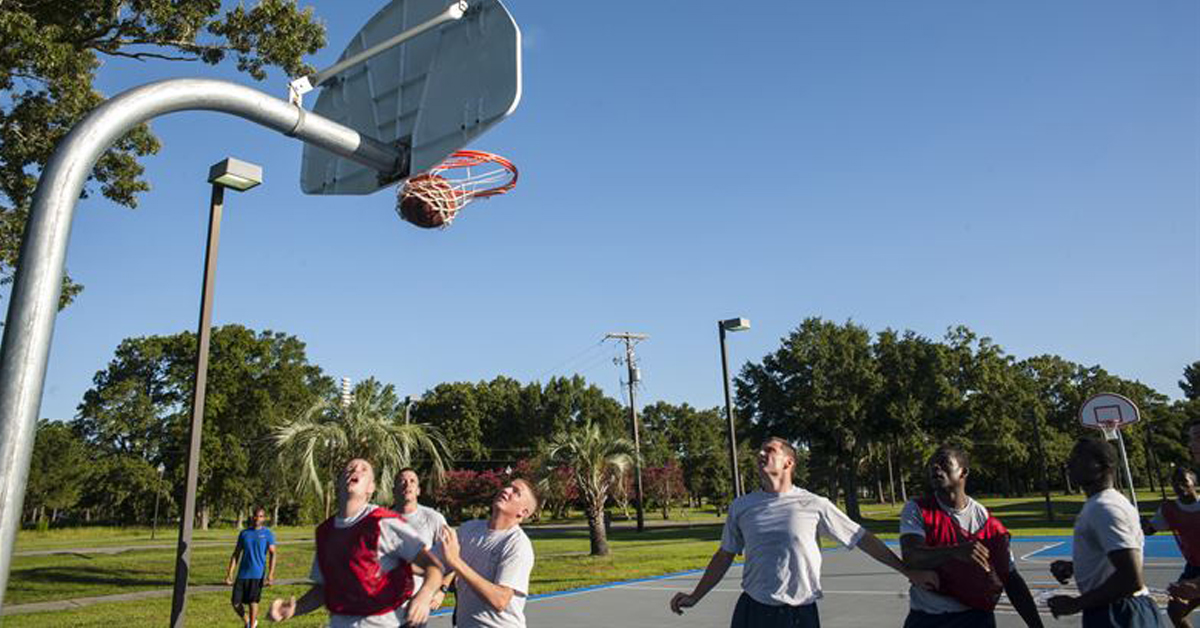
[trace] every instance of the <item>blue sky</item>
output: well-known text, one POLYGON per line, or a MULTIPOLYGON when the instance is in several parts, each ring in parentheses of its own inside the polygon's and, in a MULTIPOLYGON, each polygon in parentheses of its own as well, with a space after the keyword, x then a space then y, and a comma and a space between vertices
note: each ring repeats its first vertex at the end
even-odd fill
MULTIPOLYGON (((1200 10, 1193 0, 965 3, 957 0, 742 3, 694 1, 592 3, 509 0, 524 35, 524 96, 518 112, 472 146, 506 155, 521 167, 520 185, 510 195, 475 204, 447 231, 421 231, 397 219, 391 191, 358 197, 309 197, 298 191, 299 143, 238 119, 207 113, 172 114, 152 123, 164 149, 144 162, 153 188, 133 211, 94 198, 81 202, 68 255, 69 271, 87 290, 58 318, 41 415, 72 418, 84 392, 124 337, 195 330, 207 212, 209 165, 229 155, 264 165, 266 184, 245 194, 227 196, 213 321, 292 333, 307 343, 310 358, 334 377, 375 377, 415 394, 444 381, 481 380, 504 374, 525 381, 579 371, 618 397, 617 346, 599 343, 605 331, 649 333, 638 349, 645 382, 639 401, 662 400, 708 407, 722 402, 715 321, 745 315, 754 329, 730 337, 731 363, 760 359, 806 316, 855 321, 877 332, 888 326, 939 338, 948 326, 965 324, 1020 357, 1049 353, 1141 381, 1174 398, 1183 366, 1200 357, 1200 10)), ((108 60, 98 84, 109 95, 158 78, 198 75, 254 83, 226 67, 108 60)), ((382 2, 313 2, 332 44, 309 61, 325 68, 382 2)), ((286 80, 276 74, 258 88, 283 97, 286 80)))

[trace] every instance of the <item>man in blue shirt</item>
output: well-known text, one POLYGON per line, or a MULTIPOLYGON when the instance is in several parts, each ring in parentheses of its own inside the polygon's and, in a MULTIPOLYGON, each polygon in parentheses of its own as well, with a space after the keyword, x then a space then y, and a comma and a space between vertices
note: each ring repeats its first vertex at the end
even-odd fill
POLYGON ((277 556, 274 536, 271 530, 263 526, 265 518, 265 508, 259 507, 254 510, 253 526, 240 532, 229 566, 225 583, 233 585, 232 606, 247 628, 255 628, 257 624, 257 613, 263 585, 269 586, 273 584, 277 556), (235 567, 237 571, 237 578, 234 582, 235 567), (269 567, 265 564, 269 554, 269 567), (239 556, 242 560, 239 568, 239 556), (244 606, 248 606, 248 615, 244 606))

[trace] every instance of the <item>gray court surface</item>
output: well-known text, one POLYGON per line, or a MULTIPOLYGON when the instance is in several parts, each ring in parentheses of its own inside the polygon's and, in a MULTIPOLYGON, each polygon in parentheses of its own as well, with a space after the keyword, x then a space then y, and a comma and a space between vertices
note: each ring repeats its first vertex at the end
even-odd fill
MULTIPOLYGON (((741 568, 735 564, 720 584, 697 606, 678 617, 669 611, 668 602, 675 592, 691 590, 702 574, 697 572, 591 588, 574 592, 537 596, 526 603, 526 616, 529 627, 639 627, 724 628, 728 626, 734 605, 740 593, 741 568)), ((824 597, 818 604, 823 628, 848 627, 901 626, 908 611, 907 581, 859 551, 832 550, 823 553, 822 582, 824 597)), ((1059 593, 1077 594, 1072 584, 1061 588, 1050 576, 1048 569, 1053 552, 1042 551, 1062 542, 1050 539, 1043 541, 1013 541, 1012 548, 1017 567, 1029 585, 1043 612, 1043 621, 1048 626, 1081 626, 1080 616, 1053 620, 1045 606, 1045 599, 1059 593)), ((1161 609, 1165 608, 1165 586, 1178 578, 1182 568, 1181 561, 1148 559, 1145 568, 1146 581, 1161 609)), ((998 626, 1017 628, 1025 624, 1003 598, 996 614, 998 626)), ((430 626, 450 626, 449 615, 440 615, 431 620, 430 626)), ((1163 626, 1170 626, 1163 609, 1163 626)))

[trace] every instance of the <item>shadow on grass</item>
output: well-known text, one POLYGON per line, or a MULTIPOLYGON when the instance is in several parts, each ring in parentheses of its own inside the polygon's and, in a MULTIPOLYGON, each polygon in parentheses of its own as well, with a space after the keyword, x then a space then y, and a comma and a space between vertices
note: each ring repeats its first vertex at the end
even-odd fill
MULTIPOLYGON (((47 589, 46 585, 55 585, 68 588, 77 588, 69 585, 97 586, 153 588, 173 585, 173 580, 157 574, 130 572, 128 568, 108 568, 92 566, 54 566, 14 570, 10 579, 9 593, 44 593, 47 589)), ((105 594, 89 592, 89 595, 105 594)))

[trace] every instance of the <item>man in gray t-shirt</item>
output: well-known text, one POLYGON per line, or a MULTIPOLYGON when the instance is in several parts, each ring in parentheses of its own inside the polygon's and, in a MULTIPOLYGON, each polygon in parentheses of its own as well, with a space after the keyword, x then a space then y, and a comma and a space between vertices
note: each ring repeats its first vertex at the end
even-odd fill
POLYGON ((822 596, 819 579, 821 558, 817 535, 826 535, 847 548, 858 547, 873 558, 905 575, 917 586, 936 587, 936 576, 930 572, 906 570, 899 558, 871 533, 849 518, 830 501, 793 485, 792 476, 796 461, 795 449, 781 438, 768 438, 758 451, 758 466, 762 490, 737 498, 729 508, 720 547, 713 556, 702 578, 691 593, 676 593, 670 603, 671 610, 678 614, 699 602, 723 577, 737 554, 745 555, 742 583, 743 593, 734 609, 732 628, 806 628, 820 626, 816 603, 822 596))
MULTIPOLYGON (((393 510, 400 514, 423 542, 425 547, 436 556, 441 556, 440 530, 448 524, 442 514, 433 509, 418 503, 418 499, 421 494, 420 479, 414 468, 404 468, 396 477, 395 485, 396 504, 393 510)), ((435 593, 431 602, 431 610, 436 610, 442 605, 446 590, 444 586, 435 593)), ((414 573, 414 590, 419 590, 424 581, 423 575, 414 573)), ((406 604, 399 612, 404 617, 406 604)))
POLYGON ((442 549, 447 569, 457 575, 457 604, 455 610, 457 628, 525 628, 524 606, 529 592, 529 581, 534 562, 533 546, 519 525, 537 510, 537 498, 532 485, 521 478, 509 483, 494 499, 490 519, 469 521, 461 525, 457 533, 450 526, 442 529, 442 549))
MULTIPOLYGON (((1010 552, 999 559, 1008 563, 992 569, 995 564, 986 544, 972 537, 987 528, 990 516, 987 509, 966 494, 966 484, 970 469, 967 454, 957 447, 942 445, 929 459, 927 469, 932 497, 907 502, 902 510, 899 534, 904 561, 909 567, 939 570, 941 583, 948 583, 952 579, 945 570, 953 570, 952 561, 962 562, 953 579, 990 578, 998 596, 997 573, 1007 567, 1007 576, 1001 582, 1011 602, 1028 626, 1038 628, 1043 626, 1028 586, 1017 571, 1010 552), (948 527, 951 534, 943 534, 948 527)), ((985 628, 997 625, 991 608, 980 608, 981 599, 966 600, 955 597, 956 590, 929 591, 913 586, 910 595, 910 612, 904 624, 905 628, 985 628)), ((985 588, 986 580, 970 590, 976 594, 985 588)))

